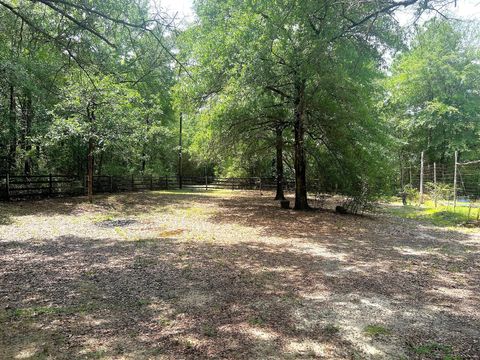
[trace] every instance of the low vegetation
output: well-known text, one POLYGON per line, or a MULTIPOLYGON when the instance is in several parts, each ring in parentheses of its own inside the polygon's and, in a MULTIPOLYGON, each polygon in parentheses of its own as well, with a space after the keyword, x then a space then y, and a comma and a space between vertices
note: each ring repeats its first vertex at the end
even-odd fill
POLYGON ((434 201, 427 201, 422 205, 408 205, 404 206, 398 202, 394 202, 385 207, 386 211, 392 214, 408 219, 416 220, 443 227, 453 227, 457 226, 472 227, 476 227, 480 226, 480 222, 478 221, 480 212, 480 204, 475 204, 471 206, 460 203, 455 207, 453 206, 453 202, 439 204, 435 207, 434 201))

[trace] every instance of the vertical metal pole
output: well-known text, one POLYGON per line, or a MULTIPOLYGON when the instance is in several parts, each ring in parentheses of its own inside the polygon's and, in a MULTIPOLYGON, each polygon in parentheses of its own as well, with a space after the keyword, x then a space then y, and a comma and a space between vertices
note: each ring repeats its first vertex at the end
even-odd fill
POLYGON ((424 173, 424 153, 422 150, 421 155, 421 162, 420 185, 420 204, 423 204, 424 202, 424 191, 423 187, 424 173))
POLYGON ((183 117, 183 113, 180 113, 179 126, 179 144, 178 163, 178 173, 179 189, 182 189, 183 185, 183 181, 182 176, 183 176, 182 171, 182 137, 183 117))
POLYGON ((457 174, 458 156, 458 151, 455 151, 455 159, 454 178, 454 190, 453 188, 454 195, 454 211, 455 211, 457 200, 457 174))

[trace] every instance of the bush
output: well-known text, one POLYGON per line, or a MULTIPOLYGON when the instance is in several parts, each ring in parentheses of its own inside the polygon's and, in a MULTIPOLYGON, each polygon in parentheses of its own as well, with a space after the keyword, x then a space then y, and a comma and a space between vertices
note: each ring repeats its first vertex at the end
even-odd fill
POLYGON ((426 191, 429 195, 430 197, 434 202, 436 208, 438 203, 438 202, 444 200, 448 200, 452 198, 453 196, 453 188, 451 185, 442 183, 435 183, 429 182, 425 184, 425 187, 426 191))
POLYGON ((407 184, 406 186, 405 184, 403 191, 406 195, 407 199, 407 202, 410 204, 415 203, 419 203, 420 199, 420 194, 418 189, 414 188, 411 184, 407 184))

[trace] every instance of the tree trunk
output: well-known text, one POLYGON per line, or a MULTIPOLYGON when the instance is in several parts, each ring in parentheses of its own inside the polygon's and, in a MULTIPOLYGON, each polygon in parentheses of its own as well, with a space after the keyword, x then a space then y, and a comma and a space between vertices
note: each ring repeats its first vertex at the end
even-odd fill
POLYGON ((10 173, 12 169, 15 169, 16 165, 16 158, 17 136, 16 111, 16 105, 15 92, 12 84, 10 87, 10 101, 9 105, 10 135, 10 144, 8 157, 7 172, 10 173))
POLYGON ((88 199, 91 204, 93 201, 93 180, 94 162, 94 158, 93 154, 94 150, 94 142, 92 138, 89 139, 88 150, 88 170, 87 179, 88 177, 87 184, 88 199))
POLYGON ((183 187, 183 167, 182 162, 183 158, 182 139, 183 133, 182 135, 183 119, 183 115, 184 114, 180 113, 179 132, 179 143, 178 164, 178 178, 179 188, 182 189, 183 187))
MULTIPOLYGON (((89 202, 92 203, 93 201, 93 189, 94 167, 94 157, 95 141, 92 135, 90 135, 88 145, 88 153, 87 157, 88 167, 88 190, 87 188, 89 202)), ((95 116, 96 104, 94 100, 87 105, 87 113, 90 123, 90 129, 92 134, 96 132, 94 130, 95 128, 96 118, 95 116)))
POLYGON ((275 200, 285 200, 284 193, 284 179, 283 156, 283 129, 282 124, 278 124, 276 128, 276 187, 276 195, 275 200))
POLYGON ((305 128, 304 130, 305 104, 305 81, 301 80, 296 83, 295 88, 296 88, 294 120, 294 124, 295 146, 294 144, 295 156, 294 164, 295 170, 295 203, 294 210, 306 210, 310 209, 307 198, 306 173, 306 166, 305 151, 304 136, 305 128))
POLYGON ((32 147, 30 138, 31 134, 31 128, 32 126, 33 114, 32 97, 30 92, 27 93, 23 111, 24 123, 23 140, 23 144, 24 150, 26 155, 24 161, 24 175, 27 176, 31 174, 31 157, 32 155, 30 154, 32 147))

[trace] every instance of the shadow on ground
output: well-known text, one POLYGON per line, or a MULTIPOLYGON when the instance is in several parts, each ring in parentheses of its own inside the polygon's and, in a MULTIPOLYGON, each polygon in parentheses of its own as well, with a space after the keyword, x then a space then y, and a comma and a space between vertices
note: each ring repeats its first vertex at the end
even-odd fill
MULTIPOLYGON (((325 212, 301 213, 281 210, 266 197, 241 196, 224 199, 195 195, 129 194, 113 200, 106 197, 96 205, 126 214, 153 213, 171 205, 188 207, 193 202, 200 206, 214 202, 219 210, 207 219, 210 228, 221 238, 224 225, 239 225, 238 242, 204 242, 162 237, 138 241, 121 241, 108 238, 90 239, 80 236, 60 236, 52 240, 34 238, 23 241, 0 239, 0 358, 214 358, 329 358, 333 359, 364 358, 439 358, 456 355, 474 359, 480 354, 479 333, 479 246, 470 235, 424 227, 416 223, 390 218, 345 217, 325 212), (241 235, 242 228, 255 230, 257 237, 244 239, 241 235)), ((70 213, 81 206, 74 202, 54 208, 46 204, 24 212, 28 214, 70 213)), ((11 214, 19 215, 23 210, 14 210, 11 214)))

